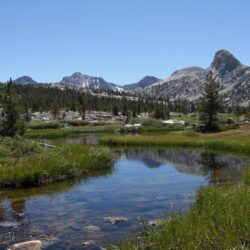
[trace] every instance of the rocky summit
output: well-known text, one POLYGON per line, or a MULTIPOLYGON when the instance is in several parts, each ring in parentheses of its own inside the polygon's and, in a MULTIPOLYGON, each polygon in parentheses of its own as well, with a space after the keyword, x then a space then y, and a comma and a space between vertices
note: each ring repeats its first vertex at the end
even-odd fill
POLYGON ((223 100, 226 104, 233 105, 239 104, 244 106, 247 105, 250 100, 250 67, 244 65, 227 50, 221 50, 216 53, 210 66, 206 69, 198 67, 191 67, 175 71, 171 76, 164 80, 158 82, 144 89, 144 93, 151 96, 167 98, 171 100, 184 99, 191 101, 197 100, 203 91, 206 76, 209 71, 212 71, 220 85, 220 93, 223 100))
POLYGON ((69 76, 63 77, 62 82, 61 80, 58 84, 62 86, 74 87, 79 88, 89 89, 96 90, 108 90, 119 91, 123 91, 123 89, 117 85, 108 82, 103 79, 104 78, 99 77, 95 77, 80 73, 81 72, 77 72, 69 76))

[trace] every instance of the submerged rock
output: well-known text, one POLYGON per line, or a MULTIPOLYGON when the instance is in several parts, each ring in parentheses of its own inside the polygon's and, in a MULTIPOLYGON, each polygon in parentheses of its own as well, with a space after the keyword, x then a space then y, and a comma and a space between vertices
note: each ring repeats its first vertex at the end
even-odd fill
POLYGON ((125 217, 104 217, 104 220, 112 224, 116 224, 127 221, 128 219, 125 217))
POLYGON ((15 244, 8 249, 9 250, 41 250, 42 248, 42 242, 39 240, 32 240, 34 241, 29 241, 15 244))
POLYGON ((83 242, 83 244, 82 244, 84 248, 96 250, 105 250, 107 249, 100 246, 97 244, 96 243, 94 240, 91 240, 83 242))
POLYGON ((87 230, 92 231, 100 231, 100 228, 97 226, 91 225, 89 225, 85 227, 87 230))
POLYGON ((0 228, 16 228, 21 225, 19 224, 21 223, 16 222, 4 222, 0 223, 0 228))

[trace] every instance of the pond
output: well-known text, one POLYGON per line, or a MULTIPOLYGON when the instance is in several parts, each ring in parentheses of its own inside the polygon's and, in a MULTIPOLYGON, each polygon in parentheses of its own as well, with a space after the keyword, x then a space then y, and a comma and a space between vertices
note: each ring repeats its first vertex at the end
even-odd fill
MULTIPOLYGON (((118 158, 113 172, 103 176, 75 181, 68 181, 54 184, 43 187, 15 190, 0 190, 0 250, 14 243, 34 239, 41 239, 48 242, 46 249, 99 249, 98 246, 104 246, 110 243, 123 238, 129 232, 138 229, 143 220, 154 220, 167 216, 174 211, 181 212, 189 208, 193 201, 197 190, 202 186, 236 182, 240 180, 242 172, 247 164, 247 160, 237 157, 194 150, 152 149, 144 150, 117 150, 118 158), (121 222, 112 224, 112 217, 123 217, 121 222), (85 242, 91 242, 90 246, 85 242)), ((94 135, 75 137, 60 140, 55 140, 54 143, 97 143, 94 135)))

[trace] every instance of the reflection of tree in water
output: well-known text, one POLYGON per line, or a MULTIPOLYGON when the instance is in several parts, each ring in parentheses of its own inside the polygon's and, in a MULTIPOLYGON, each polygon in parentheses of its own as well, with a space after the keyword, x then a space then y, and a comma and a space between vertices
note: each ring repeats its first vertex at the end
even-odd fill
POLYGON ((4 210, 1 206, 0 209, 0 221, 4 219, 4 210))
POLYGON ((235 164, 236 158, 231 163, 227 160, 221 156, 214 153, 202 152, 200 156, 200 160, 199 162, 201 165, 204 174, 209 182, 210 183, 218 183, 240 179, 241 174, 243 169, 241 163, 237 162, 239 164, 235 164), (242 167, 237 168, 237 165, 242 167))
POLYGON ((199 163, 201 163, 203 167, 207 168, 208 169, 214 169, 214 170, 223 168, 224 167, 228 167, 228 165, 227 163, 220 160, 218 155, 214 154, 215 153, 202 152, 200 155, 200 159, 199 163))

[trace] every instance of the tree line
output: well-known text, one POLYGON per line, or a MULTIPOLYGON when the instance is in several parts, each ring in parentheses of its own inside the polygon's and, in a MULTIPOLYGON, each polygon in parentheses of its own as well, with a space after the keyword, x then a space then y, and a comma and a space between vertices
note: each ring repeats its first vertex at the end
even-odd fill
MULTIPOLYGON (((11 136, 15 135, 18 130, 21 134, 24 129, 23 123, 21 122, 19 114, 25 114, 24 119, 29 121, 29 113, 39 111, 50 111, 56 118, 61 110, 68 111, 80 111, 83 121, 85 118, 85 111, 102 111, 111 112, 115 116, 122 115, 126 117, 136 117, 142 113, 150 113, 155 119, 168 119, 170 111, 177 112, 186 114, 192 112, 199 112, 199 118, 201 126, 204 131, 216 131, 218 128, 217 112, 225 112, 225 108, 220 101, 219 94, 219 85, 211 72, 207 76, 203 95, 199 102, 190 102, 186 100, 178 100, 172 101, 159 99, 155 100, 149 97, 132 95, 125 93, 117 95, 117 93, 110 91, 104 95, 99 94, 72 88, 65 88, 63 89, 49 85, 41 84, 29 84, 25 85, 17 84, 13 84, 11 79, 5 84, 0 84, 0 107, 2 110, 0 120, 0 135, 7 135, 11 136)), ((247 107, 228 107, 226 112, 236 112, 238 115, 245 114, 250 117, 250 105, 247 107)))

